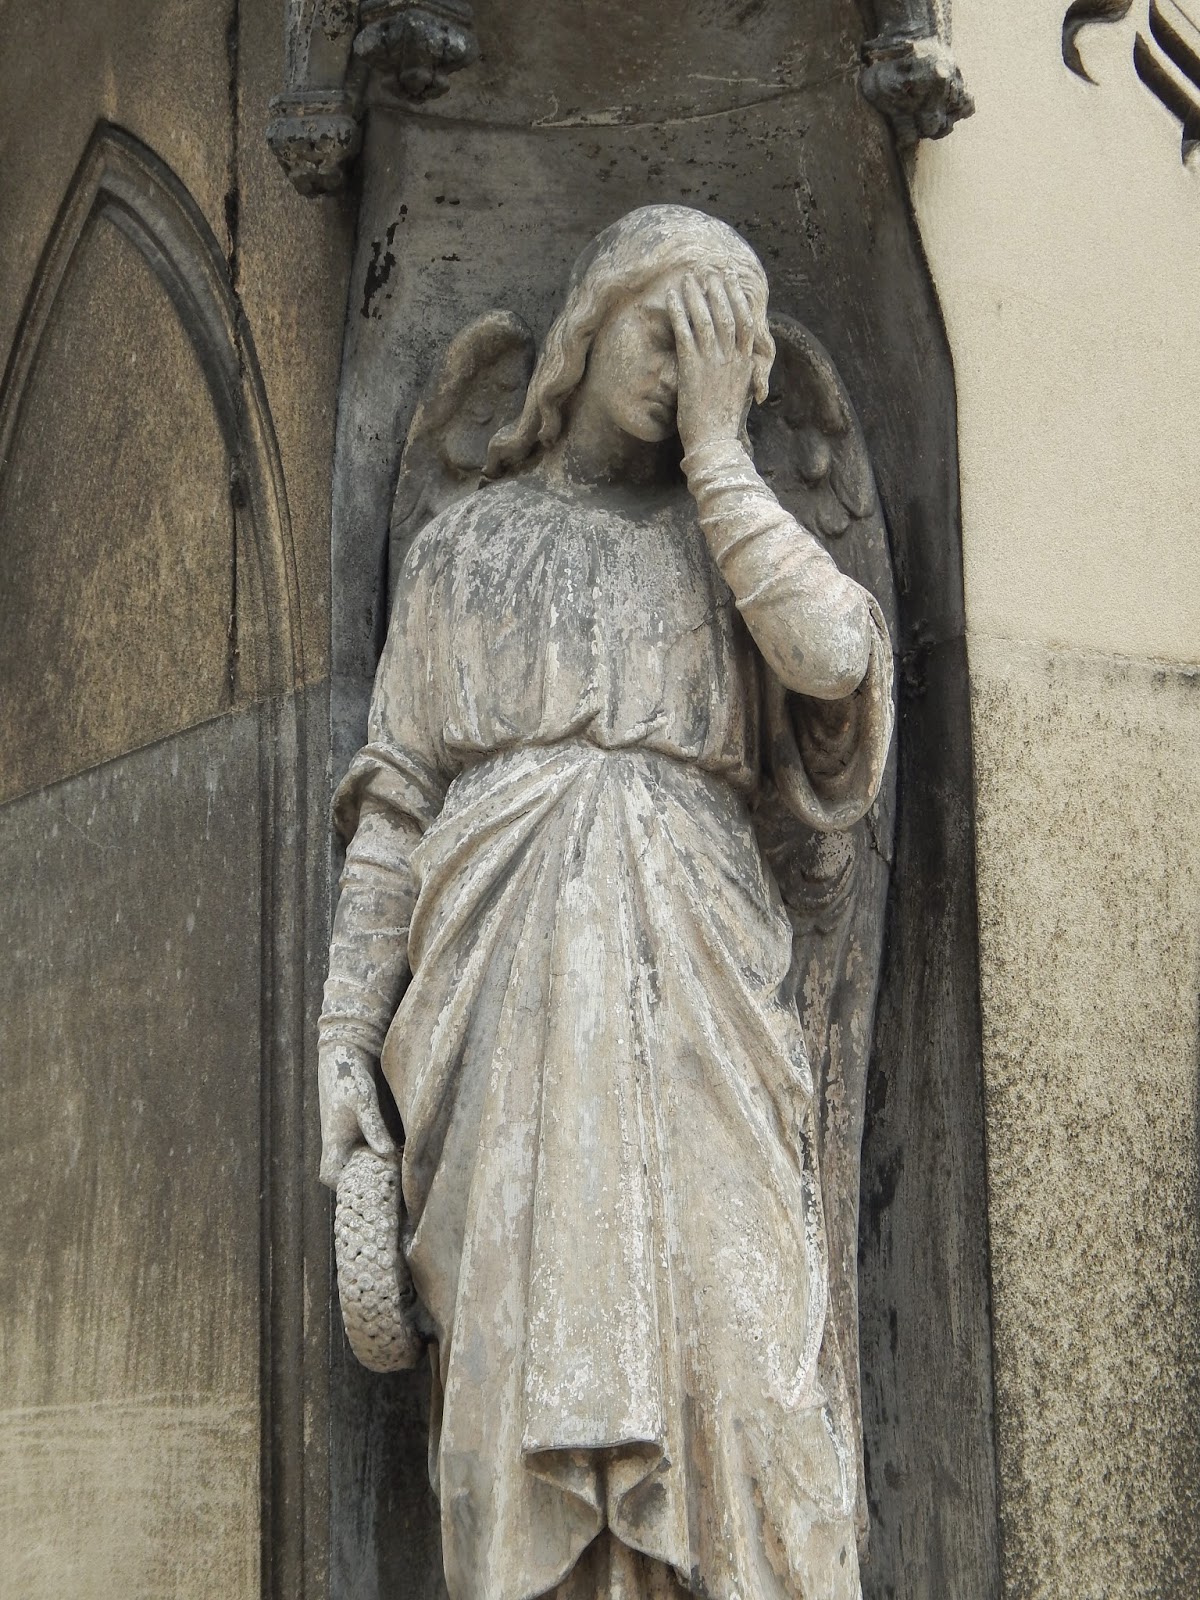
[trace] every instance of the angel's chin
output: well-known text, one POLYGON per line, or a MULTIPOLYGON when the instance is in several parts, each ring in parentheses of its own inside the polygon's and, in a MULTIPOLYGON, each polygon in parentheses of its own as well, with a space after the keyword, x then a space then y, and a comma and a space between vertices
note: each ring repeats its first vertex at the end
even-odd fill
POLYGON ((659 443, 665 441, 674 434, 676 426, 674 410, 658 403, 652 403, 638 419, 638 425, 633 431, 636 437, 648 443, 659 443))

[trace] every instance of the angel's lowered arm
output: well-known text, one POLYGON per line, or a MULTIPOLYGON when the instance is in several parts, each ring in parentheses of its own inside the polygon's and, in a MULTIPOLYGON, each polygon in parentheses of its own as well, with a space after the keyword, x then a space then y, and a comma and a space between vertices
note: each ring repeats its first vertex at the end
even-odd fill
POLYGON ((420 837, 440 812, 448 779, 442 768, 444 753, 431 732, 423 688, 428 678, 424 627, 431 605, 423 569, 401 582, 375 684, 368 723, 368 743, 357 753, 335 797, 334 816, 347 845, 319 1029, 319 1078, 323 1139, 322 1180, 333 1186, 353 1147, 364 1140, 379 1154, 389 1154, 393 1144, 381 1117, 374 1076, 387 1031, 409 979, 409 929, 416 897, 410 859, 420 837))
POLYGON ((332 938, 332 956, 320 1024, 321 1046, 347 1045, 373 1061, 380 1057, 386 1032, 400 1000, 408 975, 408 932, 415 899, 408 859, 420 836, 417 829, 393 813, 368 801, 364 805, 355 831, 348 844, 332 938))

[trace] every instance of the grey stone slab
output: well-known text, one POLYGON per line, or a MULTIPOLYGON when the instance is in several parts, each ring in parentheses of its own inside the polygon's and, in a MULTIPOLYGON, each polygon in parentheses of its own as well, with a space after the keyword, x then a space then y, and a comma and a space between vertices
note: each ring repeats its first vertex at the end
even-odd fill
POLYGON ((217 1571, 246 1571, 245 1541, 258 1543, 257 1450, 246 1430, 259 1405, 261 940, 258 716, 248 713, 218 720, 15 802, 0 811, 0 1034, 8 1108, 1 1138, 10 1214, 23 1220, 0 1240, 0 1277, 7 1284, 0 1384, 7 1410, 0 1424, 3 1457, 23 1511, 6 1522, 2 1566, 32 1573, 30 1594, 58 1592, 81 1561, 71 1593, 98 1593, 98 1573, 125 1573, 133 1594, 152 1594, 150 1578, 208 1550, 217 1571), (182 1475, 176 1501, 136 1513, 138 1475, 126 1479, 130 1516, 93 1545, 94 1567, 62 1524, 62 1506, 77 1504, 102 1521, 104 1503, 90 1483, 98 1447, 108 1438, 114 1474, 127 1454, 138 1460, 141 1435, 183 1427, 194 1405, 209 1406, 209 1445, 169 1469, 182 1475), (207 1460, 231 1523, 224 1542, 186 1492, 185 1478, 207 1460), (45 1458, 55 1439, 54 1497, 34 1495, 45 1458))
POLYGON ((229 456, 199 360, 159 278, 107 215, 86 223, 21 390, 0 489, 0 676, 5 688, 5 713, 0 730, 0 798, 44 785, 229 708, 237 691, 232 620, 237 603, 229 456))
POLYGON ((1200 676, 1196 670, 981 638, 971 647, 980 842, 980 914, 999 1453, 1008 1591, 1041 1599, 1087 1600, 1104 1594, 1182 1600, 1200 1589, 1200 1264, 1196 998, 1200 975, 1200 676))
POLYGON ((0 1413, 0 1565, 6 1593, 22 1600, 110 1600, 119 1595, 124 1600, 210 1600, 215 1593, 232 1600, 256 1600, 259 1595, 258 1407, 242 1400, 162 1396, 148 1399, 42 1407, 0 1413))

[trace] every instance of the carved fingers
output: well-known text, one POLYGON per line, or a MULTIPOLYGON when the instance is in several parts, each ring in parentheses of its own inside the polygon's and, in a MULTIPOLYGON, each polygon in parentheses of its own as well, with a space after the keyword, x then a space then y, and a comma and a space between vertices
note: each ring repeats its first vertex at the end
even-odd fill
POLYGON ((754 325, 753 314, 746 294, 736 279, 729 279, 725 285, 725 290, 734 320, 735 340, 738 353, 748 359, 752 357, 754 345, 754 325))
POLYGON ((323 1052, 319 1064, 319 1079, 322 1139, 321 1182, 336 1189, 339 1176, 353 1150, 365 1143, 380 1157, 393 1157, 397 1148, 384 1122, 375 1085, 373 1064, 365 1052, 340 1043, 323 1052))
POLYGON ((675 339, 678 365, 678 395, 677 416, 680 435, 686 452, 713 441, 738 438, 750 401, 753 348, 753 316, 745 294, 735 278, 710 274, 703 282, 690 272, 667 291, 666 304, 675 339))

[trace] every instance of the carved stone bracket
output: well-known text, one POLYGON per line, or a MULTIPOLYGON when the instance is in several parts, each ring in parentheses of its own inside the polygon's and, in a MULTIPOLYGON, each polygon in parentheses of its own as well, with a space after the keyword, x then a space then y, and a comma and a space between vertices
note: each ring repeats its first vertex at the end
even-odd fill
POLYGON ((948 9, 940 0, 878 0, 874 21, 880 32, 864 44, 860 87, 864 96, 892 122, 898 144, 910 148, 922 138, 944 138, 958 121, 974 113, 974 104, 950 49, 948 9))
POLYGON ((469 0, 315 0, 289 0, 286 28, 287 88, 272 100, 267 139, 298 192, 312 197, 342 190, 362 142, 362 123, 371 75, 403 97, 416 102, 442 95, 448 89, 450 74, 473 63, 479 55, 469 0))
POLYGON ((392 79, 399 94, 416 102, 437 97, 448 91, 450 74, 476 62, 480 51, 473 31, 472 9, 466 0, 362 0, 360 28, 354 43, 354 57, 392 79))

